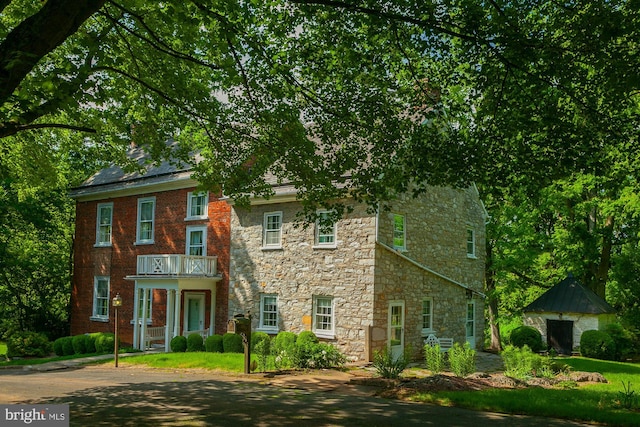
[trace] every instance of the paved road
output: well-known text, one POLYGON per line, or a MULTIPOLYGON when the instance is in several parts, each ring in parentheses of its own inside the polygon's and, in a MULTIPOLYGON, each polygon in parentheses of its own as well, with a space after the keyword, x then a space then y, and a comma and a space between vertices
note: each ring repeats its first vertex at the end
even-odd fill
POLYGON ((175 371, 128 367, 115 368, 102 365, 46 371, 13 370, 0 370, 0 403, 37 403, 70 404, 71 426, 262 426, 266 427, 311 426, 494 426, 577 426, 581 424, 543 418, 513 416, 384 399, 372 396, 373 389, 349 383, 350 374, 331 372, 310 375, 291 375, 268 378, 261 374, 231 376, 202 371, 175 371))

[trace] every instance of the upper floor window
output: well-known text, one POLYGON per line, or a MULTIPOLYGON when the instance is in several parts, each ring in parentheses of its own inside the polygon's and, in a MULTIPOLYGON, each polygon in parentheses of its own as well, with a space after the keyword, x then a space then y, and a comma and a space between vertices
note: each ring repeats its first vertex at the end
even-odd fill
POLYGON ((405 219, 404 215, 394 214, 393 217, 393 245, 394 249, 402 250, 406 250, 406 228, 405 219))
POLYGON ((155 205, 155 197, 146 198, 138 199, 137 233, 137 243, 153 243, 154 239, 154 227, 155 205))
POLYGON ((110 281, 109 277, 105 276, 96 276, 94 279, 93 306, 92 315, 92 320, 107 321, 109 316, 109 303, 110 281))
POLYGON ((333 297, 325 296, 314 296, 313 301, 313 331, 318 337, 333 338, 334 336, 335 320, 333 297))
POLYGON ((263 235, 263 247, 268 248, 281 248, 282 230, 282 212, 270 212, 264 214, 263 235))
POLYGON ((433 331, 433 298, 425 298, 422 302, 422 330, 423 334, 433 331))
POLYGON ((260 318, 259 329, 266 330, 277 331, 278 327, 278 306, 277 295, 269 294, 262 294, 260 297, 260 318))
POLYGON ((466 245, 467 257, 471 258, 475 258, 476 257, 475 246, 475 233, 473 228, 468 227, 467 229, 466 236, 466 245))
POLYGON ((208 216, 208 192, 189 192, 187 202, 187 220, 198 219, 206 219, 208 216))
POLYGON ((112 244, 112 231, 113 209, 113 203, 103 203, 97 205, 96 241, 96 245, 101 246, 107 246, 112 244))
POLYGON ((322 211, 318 213, 318 217, 316 221, 315 232, 315 245, 321 247, 336 247, 336 224, 331 219, 329 211, 322 211))
POLYGON ((187 227, 186 250, 186 255, 201 256, 206 256, 207 252, 206 245, 206 226, 199 226, 197 227, 187 227))

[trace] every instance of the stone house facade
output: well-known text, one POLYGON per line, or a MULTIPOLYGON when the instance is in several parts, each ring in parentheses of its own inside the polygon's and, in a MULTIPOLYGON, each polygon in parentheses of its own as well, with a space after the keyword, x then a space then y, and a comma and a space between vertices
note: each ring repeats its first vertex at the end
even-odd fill
POLYGON ((467 341, 477 348, 481 348, 484 323, 484 300, 483 296, 485 227, 486 213, 475 188, 463 190, 431 187, 427 193, 417 198, 402 198, 394 202, 390 210, 376 214, 369 213, 364 205, 351 203, 352 211, 332 226, 320 221, 311 226, 301 227, 296 223, 296 214, 301 209, 292 192, 281 192, 269 200, 255 200, 249 210, 232 205, 229 298, 229 314, 252 312, 253 329, 273 334, 283 330, 293 331, 312 330, 323 340, 335 345, 352 360, 371 360, 375 351, 388 347, 396 356, 409 347, 417 358, 426 336, 449 337, 460 343, 467 341))

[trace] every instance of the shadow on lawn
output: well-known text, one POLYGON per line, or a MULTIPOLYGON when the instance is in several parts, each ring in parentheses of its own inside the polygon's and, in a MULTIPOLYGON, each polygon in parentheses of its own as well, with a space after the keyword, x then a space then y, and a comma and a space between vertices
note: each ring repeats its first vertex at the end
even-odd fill
MULTIPOLYGON (((70 405, 70 425, 75 426, 143 426, 147 425, 216 426, 312 426, 329 425, 352 426, 389 426, 393 425, 412 426, 446 425, 473 426, 490 424, 494 426, 511 426, 514 422, 514 416, 492 414, 420 404, 402 402, 367 396, 347 396, 331 391, 315 391, 281 388, 276 386, 244 382, 198 381, 189 381, 137 383, 81 390, 73 394, 47 401, 47 403, 70 405)), ((530 419, 515 421, 518 425, 539 425, 541 420, 530 419)), ((566 421, 546 420, 545 425, 567 426, 573 424, 566 421)))

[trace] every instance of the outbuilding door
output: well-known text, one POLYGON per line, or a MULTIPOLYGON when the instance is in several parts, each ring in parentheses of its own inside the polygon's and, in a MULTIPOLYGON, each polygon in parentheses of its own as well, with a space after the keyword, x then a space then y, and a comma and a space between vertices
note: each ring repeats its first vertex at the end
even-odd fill
POLYGON ((573 321, 559 320, 553 320, 547 319, 547 345, 552 348, 559 354, 571 355, 573 347, 573 321))

